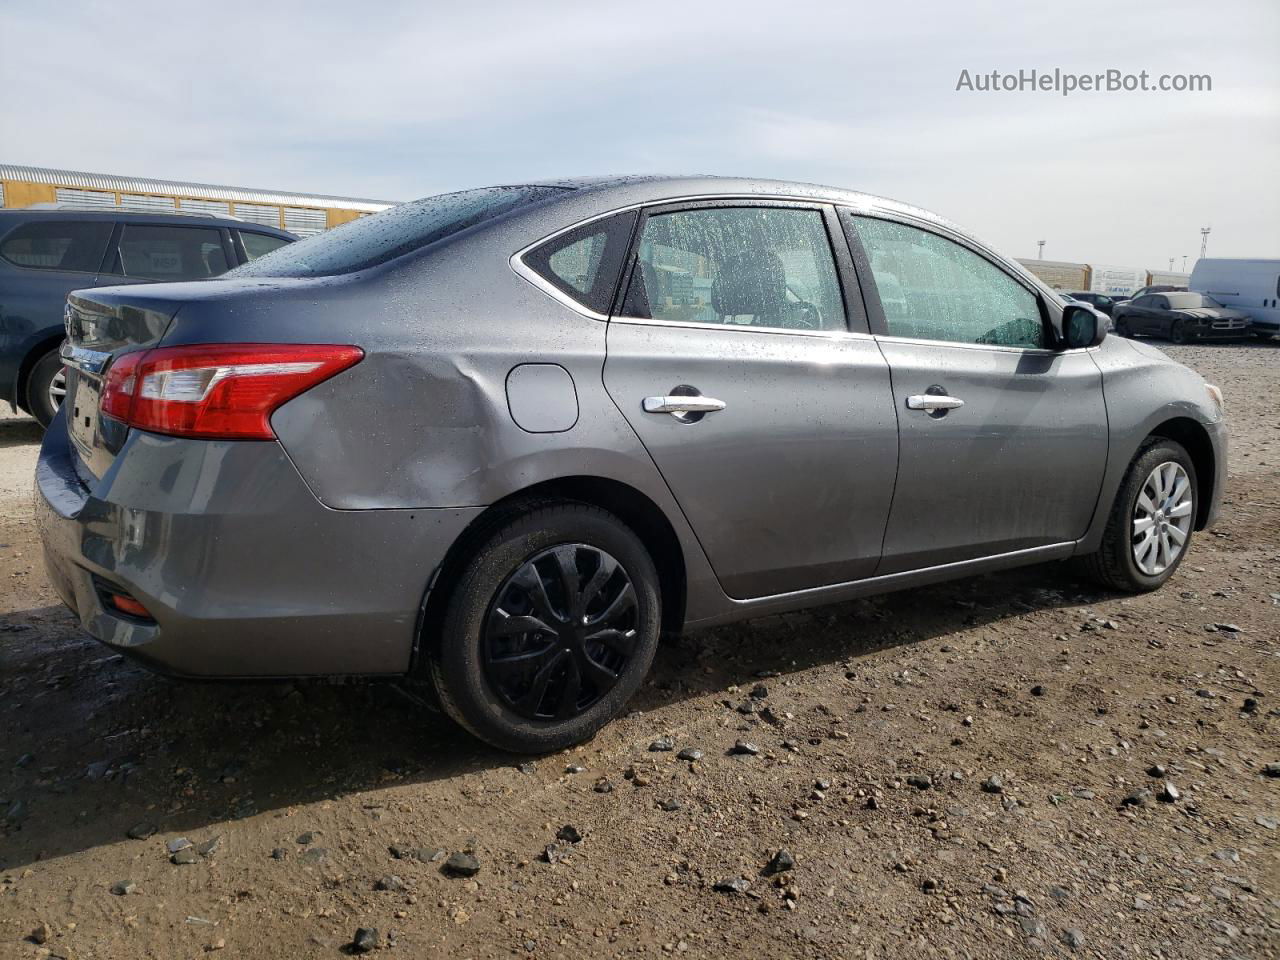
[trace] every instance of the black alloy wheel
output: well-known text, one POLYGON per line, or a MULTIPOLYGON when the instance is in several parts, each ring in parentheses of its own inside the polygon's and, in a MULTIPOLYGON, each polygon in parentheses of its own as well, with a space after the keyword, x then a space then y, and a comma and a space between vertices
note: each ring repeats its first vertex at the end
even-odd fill
POLYGON ((566 720, 586 712, 615 686, 636 649, 638 612, 635 590, 625 568, 608 552, 583 542, 554 546, 530 558, 505 580, 488 612, 482 639, 483 671, 489 686, 514 711, 528 720, 566 720))

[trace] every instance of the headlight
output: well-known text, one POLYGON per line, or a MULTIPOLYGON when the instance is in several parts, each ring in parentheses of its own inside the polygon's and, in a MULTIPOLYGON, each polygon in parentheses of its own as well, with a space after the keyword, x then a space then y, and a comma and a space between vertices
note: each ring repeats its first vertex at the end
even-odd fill
POLYGON ((1223 394, 1220 388, 1214 384, 1205 383, 1205 390, 1219 417, 1225 415, 1225 402, 1223 394))

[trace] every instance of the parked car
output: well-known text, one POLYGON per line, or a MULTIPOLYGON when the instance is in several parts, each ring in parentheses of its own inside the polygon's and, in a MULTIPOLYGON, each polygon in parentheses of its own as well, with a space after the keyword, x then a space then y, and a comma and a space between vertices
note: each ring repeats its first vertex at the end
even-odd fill
POLYGON ((1241 311, 1224 307, 1206 295, 1190 292, 1174 292, 1159 294, 1147 294, 1116 306, 1113 315, 1116 331, 1120 336, 1149 335, 1161 337, 1180 344, 1196 339, 1244 336, 1249 332, 1250 322, 1248 315, 1241 311))
POLYGON ((1280 336, 1280 259, 1256 259, 1204 258, 1196 262, 1190 280, 1191 289, 1211 297, 1223 306, 1244 312, 1250 317, 1250 332, 1259 337, 1280 336))
POLYGON ((45 437, 37 469, 38 521, 52 583, 90 635, 165 672, 202 677, 356 675, 429 679, 445 711, 478 737, 509 751, 547 752, 584 739, 624 708, 648 671, 660 635, 1043 561, 1077 558, 1101 583, 1126 592, 1163 585, 1218 510, 1225 472, 1222 395, 1193 372, 1143 344, 1105 336, 1091 307, 1063 305, 1047 286, 951 224, 918 209, 848 191, 769 181, 704 178, 629 178, 470 190, 413 202, 279 249, 214 281, 80 290, 68 299, 68 400, 45 437))
POLYGON ((1165 284, 1153 284, 1139 288, 1127 299, 1132 300, 1145 295, 1156 293, 1179 292, 1185 292, 1188 288, 1184 286, 1165 284))
POLYGON ((1108 316, 1112 316, 1114 306, 1117 302, 1117 299, 1107 294, 1089 291, 1073 291, 1065 295, 1077 301, 1089 304, 1108 316))
POLYGON ((0 399, 31 414, 44 426, 52 419, 65 391, 65 378, 58 350, 63 338, 63 312, 70 291, 111 284, 194 279, 216 276, 297 238, 285 231, 224 218, 191 215, 20 208, 0 210, 0 399))

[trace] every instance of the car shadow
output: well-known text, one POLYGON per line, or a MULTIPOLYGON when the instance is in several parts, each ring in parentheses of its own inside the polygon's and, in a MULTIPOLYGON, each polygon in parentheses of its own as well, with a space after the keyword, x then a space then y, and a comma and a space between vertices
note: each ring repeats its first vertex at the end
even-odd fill
POLYGON ((0 448, 24 445, 39 444, 43 435, 43 431, 38 422, 34 419, 22 417, 0 417, 0 448))
MULTIPOLYGON (((381 788, 432 782, 505 767, 518 790, 519 766, 528 759, 488 748, 385 682, 197 683, 165 680, 85 637, 70 614, 57 606, 0 615, 0 704, 6 728, 0 770, 0 870, 14 870, 37 861, 124 840, 132 827, 148 823, 161 837, 214 832, 218 823, 381 788)), ((687 699, 835 663, 842 671, 856 671, 858 659, 885 648, 922 643, 1028 612, 1098 602, 1108 595, 1074 580, 1062 564, 1050 564, 755 620, 668 640, 660 649, 648 682, 630 704, 631 710, 652 711, 687 699)), ((567 755, 539 759, 540 775, 561 770, 567 755)), ((376 814, 376 792, 364 804, 376 814)))

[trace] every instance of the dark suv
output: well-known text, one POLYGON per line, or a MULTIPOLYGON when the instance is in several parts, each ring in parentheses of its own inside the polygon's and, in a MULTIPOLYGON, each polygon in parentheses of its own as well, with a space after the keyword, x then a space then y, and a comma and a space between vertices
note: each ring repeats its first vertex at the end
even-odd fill
POLYGON ((64 335, 64 308, 67 295, 73 290, 125 283, 203 279, 213 277, 297 239, 285 231, 227 218, 189 215, 30 209, 0 210, 0 399, 24 410, 47 426, 65 394, 65 380, 58 351, 64 335))

